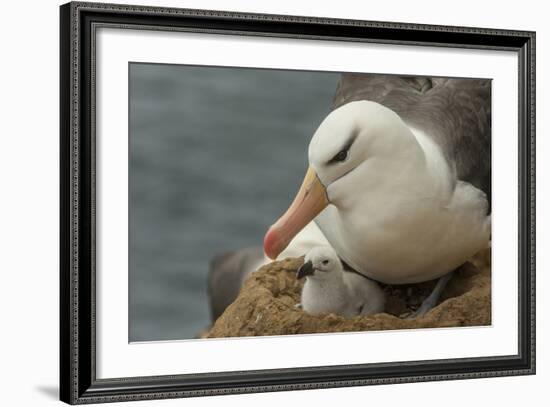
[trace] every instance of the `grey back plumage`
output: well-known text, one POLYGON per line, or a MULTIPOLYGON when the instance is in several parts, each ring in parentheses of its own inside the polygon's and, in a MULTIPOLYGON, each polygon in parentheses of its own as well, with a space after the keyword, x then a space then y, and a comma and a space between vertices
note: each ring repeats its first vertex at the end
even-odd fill
POLYGON ((395 111, 407 124, 424 132, 437 143, 456 174, 457 179, 468 182, 485 192, 490 204, 491 188, 491 81, 487 79, 462 79, 419 77, 408 77, 374 74, 343 74, 338 86, 333 102, 334 109, 352 101, 367 100, 379 103, 395 111))

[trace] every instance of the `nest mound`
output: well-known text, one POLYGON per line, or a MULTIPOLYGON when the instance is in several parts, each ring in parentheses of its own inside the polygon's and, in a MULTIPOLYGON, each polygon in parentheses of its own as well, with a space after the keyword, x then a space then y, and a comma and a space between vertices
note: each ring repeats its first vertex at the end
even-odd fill
POLYGON ((409 319, 405 318, 412 313, 430 293, 436 282, 432 281, 424 283, 398 286, 383 285, 386 295, 386 312, 368 316, 360 316, 348 319, 334 314, 315 316, 308 314, 295 306, 299 303, 303 281, 295 279, 296 270, 303 264, 303 258, 290 258, 268 264, 251 274, 245 282, 237 298, 217 320, 211 329, 203 337, 210 338, 254 336, 383 330, 491 325, 491 293, 490 250, 479 254, 461 267, 455 274, 445 290, 439 304, 423 317, 409 319))

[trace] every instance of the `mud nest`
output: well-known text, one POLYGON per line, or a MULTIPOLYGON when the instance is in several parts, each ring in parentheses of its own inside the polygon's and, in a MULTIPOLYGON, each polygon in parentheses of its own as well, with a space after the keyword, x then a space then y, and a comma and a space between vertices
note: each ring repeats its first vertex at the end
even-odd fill
POLYGON ((290 258, 265 265, 247 278, 237 298, 216 321, 213 326, 203 337, 210 338, 276 335, 360 331, 491 325, 491 291, 490 250, 479 254, 463 265, 455 274, 443 293, 439 304, 423 317, 407 319, 430 293, 436 281, 407 285, 383 285, 386 295, 386 312, 368 316, 360 316, 348 319, 335 314, 313 316, 297 308, 303 283, 295 277, 296 270, 303 264, 303 258, 290 258))

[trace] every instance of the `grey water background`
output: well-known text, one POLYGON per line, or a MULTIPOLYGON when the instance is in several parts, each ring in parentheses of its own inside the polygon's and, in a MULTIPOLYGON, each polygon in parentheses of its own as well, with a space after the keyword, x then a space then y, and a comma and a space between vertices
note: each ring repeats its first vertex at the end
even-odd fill
POLYGON ((214 255, 226 251, 261 244, 266 228, 287 208, 298 188, 307 167, 307 147, 311 136, 329 111, 340 74, 332 73, 131 63, 129 69, 129 174, 129 341, 171 340, 193 338, 210 324, 207 291, 208 263, 214 255))

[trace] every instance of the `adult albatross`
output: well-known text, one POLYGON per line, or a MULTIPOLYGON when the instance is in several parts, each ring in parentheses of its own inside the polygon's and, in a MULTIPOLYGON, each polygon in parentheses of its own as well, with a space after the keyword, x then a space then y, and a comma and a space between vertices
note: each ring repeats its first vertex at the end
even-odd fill
MULTIPOLYGON (((309 149, 310 166, 301 189, 291 207, 270 229, 266 235, 264 249, 271 258, 303 255, 314 246, 331 244, 342 260, 357 271, 378 281, 398 284, 424 281, 441 277, 433 292, 419 309, 417 315, 422 315, 435 305, 452 271, 488 244, 490 230, 491 162, 490 135, 491 89, 489 80, 406 77, 368 74, 343 74, 334 98, 332 111, 313 136, 309 149)), ((261 247, 232 252, 219 257, 212 262, 209 278, 209 292, 213 321, 217 318, 238 294, 244 276, 266 262, 261 247)))
POLYGON ((441 278, 434 291, 416 314, 422 315, 434 306, 451 273, 473 255, 489 245, 490 233, 490 80, 403 77, 363 74, 343 75, 336 93, 333 111, 327 116, 313 136, 309 146, 309 167, 302 185, 286 213, 268 230, 264 240, 264 251, 272 259, 277 258, 299 232, 313 220, 341 259, 358 272, 377 281, 390 284, 416 283, 441 278))

